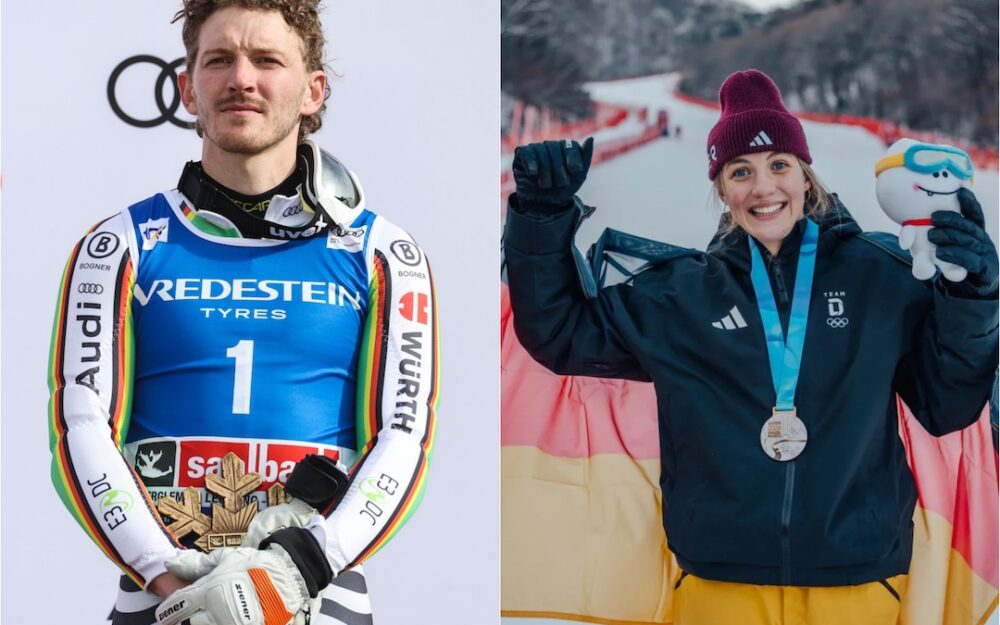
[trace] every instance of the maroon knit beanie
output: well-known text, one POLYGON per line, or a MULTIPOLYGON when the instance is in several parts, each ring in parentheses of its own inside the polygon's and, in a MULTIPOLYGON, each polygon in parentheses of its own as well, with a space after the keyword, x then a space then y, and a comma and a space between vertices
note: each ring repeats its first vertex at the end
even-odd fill
POLYGON ((752 69, 731 74, 724 82, 719 92, 721 115, 719 120, 708 135, 709 178, 713 181, 727 161, 745 154, 776 151, 790 153, 811 164, 811 160, 805 135, 800 123, 784 106, 779 90, 770 77, 760 71, 752 69))

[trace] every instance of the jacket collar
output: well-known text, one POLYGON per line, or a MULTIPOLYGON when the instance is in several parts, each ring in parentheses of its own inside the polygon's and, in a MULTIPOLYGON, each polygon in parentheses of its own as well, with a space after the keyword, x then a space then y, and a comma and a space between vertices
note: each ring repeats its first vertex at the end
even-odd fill
MULTIPOLYGON (((831 194, 831 205, 824 215, 817 220, 820 229, 819 252, 825 255, 843 240, 861 233, 861 229, 836 194, 831 194)), ((750 254, 747 242, 748 235, 743 229, 738 227, 725 237, 724 234, 729 224, 730 214, 725 212, 720 219, 718 230, 708 245, 707 252, 727 262, 745 273, 750 272, 750 254)), ((804 227, 804 220, 800 220, 786 238, 776 258, 780 263, 796 259, 804 227)), ((764 259, 770 262, 771 256, 764 247, 760 246, 764 259)))

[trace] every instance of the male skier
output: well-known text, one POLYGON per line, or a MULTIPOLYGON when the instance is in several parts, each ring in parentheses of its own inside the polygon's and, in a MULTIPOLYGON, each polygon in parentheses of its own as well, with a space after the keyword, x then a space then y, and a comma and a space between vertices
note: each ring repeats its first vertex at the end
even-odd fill
POLYGON ((363 192, 352 172, 305 138, 320 127, 328 89, 322 63, 324 42, 317 0, 186 0, 180 13, 188 62, 178 81, 185 109, 197 118, 203 160, 185 165, 177 188, 153 196, 97 224, 72 251, 63 279, 55 320, 49 377, 53 479, 61 498, 90 537, 124 572, 112 620, 115 625, 180 624, 371 623, 371 611, 360 563, 382 546, 412 513, 422 493, 433 436, 438 384, 437 330, 433 286, 426 257, 405 232, 365 209, 363 192))

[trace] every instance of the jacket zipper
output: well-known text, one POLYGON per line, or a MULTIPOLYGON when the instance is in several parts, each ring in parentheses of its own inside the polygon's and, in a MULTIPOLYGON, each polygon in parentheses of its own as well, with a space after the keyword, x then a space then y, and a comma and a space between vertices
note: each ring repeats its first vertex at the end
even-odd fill
MULTIPOLYGON (((790 520, 794 488, 795 464, 794 461, 786 463, 785 485, 781 515, 780 535, 781 551, 781 585, 791 585, 790 546, 790 520)), ((787 304, 789 300, 788 293, 780 263, 775 258, 772 266, 777 298, 781 304, 787 304)))
POLYGON ((776 294, 780 303, 785 304, 789 301, 787 288, 784 279, 780 264, 775 258, 772 264, 773 274, 776 288, 776 294))
POLYGON ((781 585, 791 585, 790 546, 790 539, 789 532, 791 511, 794 487, 795 467, 794 461, 787 462, 785 481, 785 486, 782 509, 781 520, 781 585))

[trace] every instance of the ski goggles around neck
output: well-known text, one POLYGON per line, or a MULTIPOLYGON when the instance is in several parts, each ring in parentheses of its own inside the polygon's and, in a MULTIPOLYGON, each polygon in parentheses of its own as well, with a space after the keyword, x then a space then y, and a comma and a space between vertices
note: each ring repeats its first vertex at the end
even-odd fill
POLYGON ((914 172, 924 174, 931 174, 947 170, 961 180, 971 180, 975 174, 974 166, 969 156, 965 151, 951 146, 924 144, 919 143, 910 146, 903 152, 884 157, 877 162, 875 168, 876 176, 887 169, 895 167, 903 167, 914 172))

